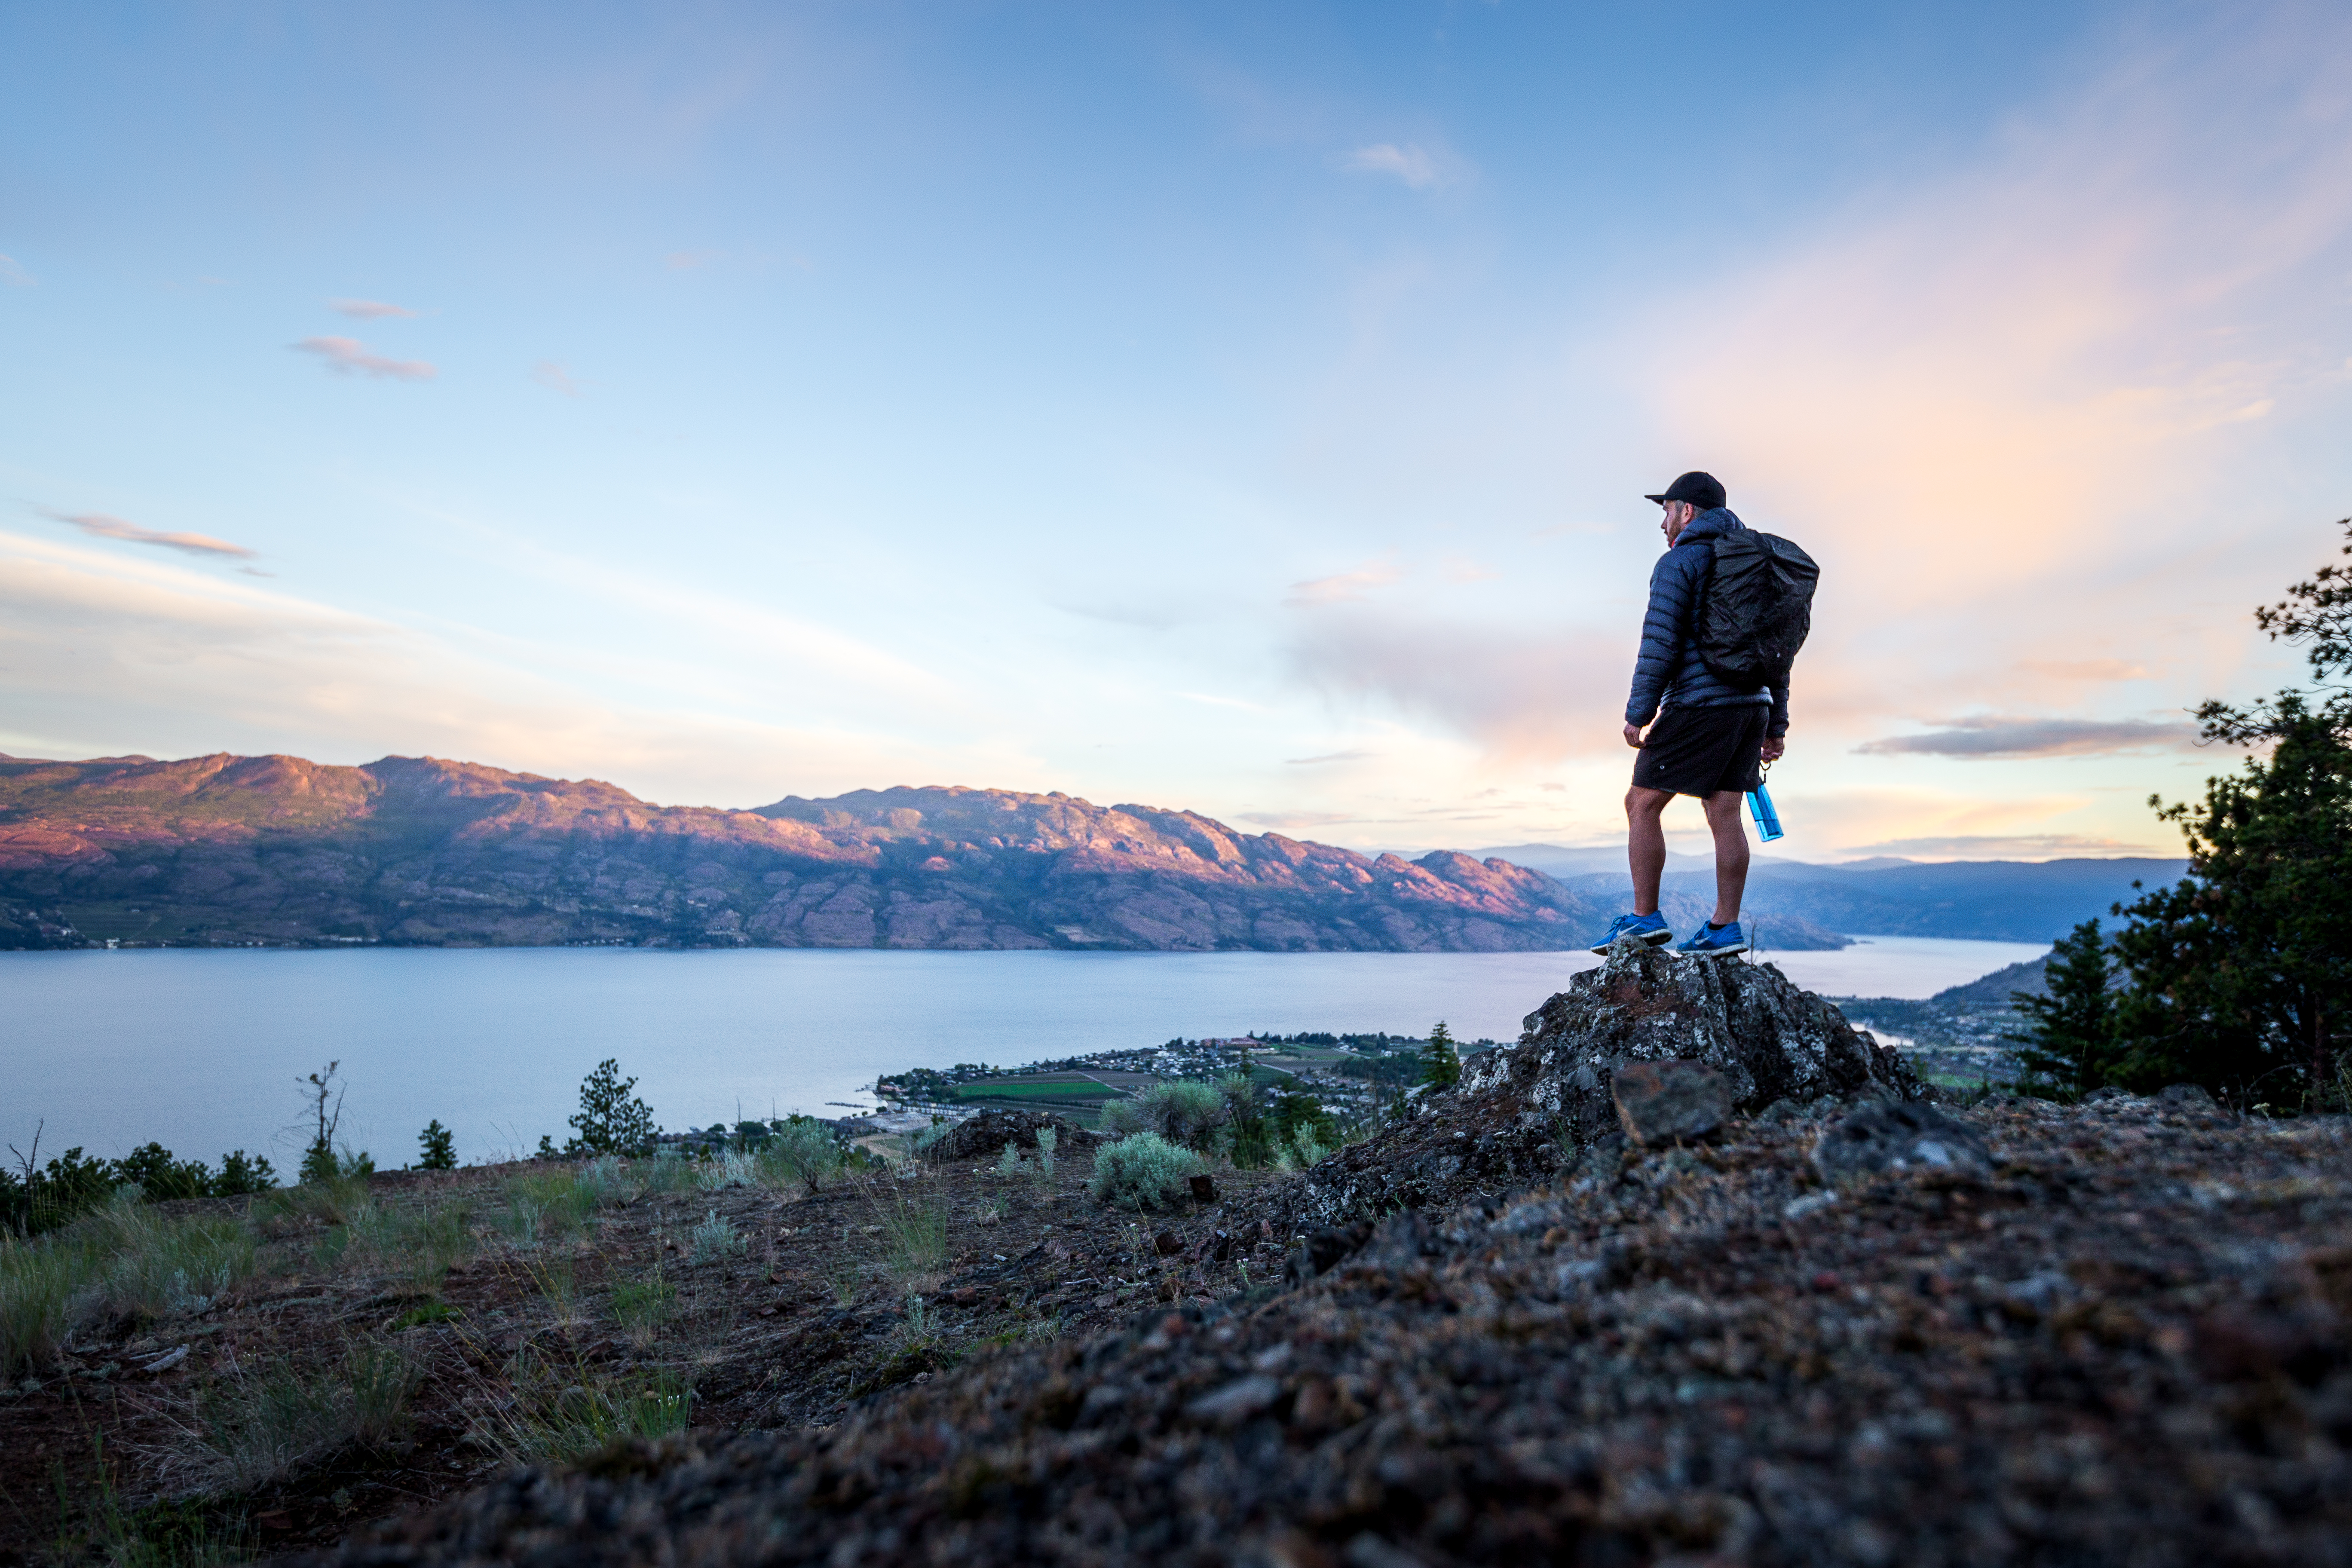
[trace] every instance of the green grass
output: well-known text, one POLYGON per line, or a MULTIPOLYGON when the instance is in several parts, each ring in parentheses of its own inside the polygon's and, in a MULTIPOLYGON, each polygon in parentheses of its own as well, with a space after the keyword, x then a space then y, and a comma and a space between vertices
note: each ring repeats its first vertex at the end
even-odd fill
POLYGON ((881 1227, 877 1238, 891 1271, 902 1279, 921 1277, 935 1272, 948 1258, 948 1201, 927 1183, 892 1178, 877 1186, 871 1193, 874 1219, 881 1227))
POLYGON ((344 1225, 373 1205, 366 1177, 352 1174, 272 1190, 257 1197, 248 1209, 248 1215, 273 1233, 317 1220, 331 1225, 344 1225))
POLYGON ((184 1217, 158 1213, 124 1189, 105 1206, 64 1231, 26 1242, 0 1238, 0 1374, 52 1362, 77 1322, 100 1313, 159 1321, 200 1313, 255 1272, 258 1259, 258 1240, 252 1227, 240 1220, 184 1217))
POLYGON ((297 1473, 351 1447, 379 1446, 399 1432, 420 1371, 401 1351, 390 1345, 362 1342, 351 1345, 338 1363, 307 1370, 281 1357, 252 1368, 231 1359, 198 1400, 195 1463, 214 1485, 247 1492, 297 1473))
POLYGON ((23 1242, 0 1235, 0 1376, 12 1376, 17 1372, 53 1362, 70 1328, 77 1300, 87 1287, 97 1262, 94 1250, 86 1240, 61 1236, 23 1242))
POLYGON ((677 1310, 677 1289, 667 1280, 657 1261, 652 1271, 643 1279, 617 1283, 611 1291, 610 1305, 615 1321, 640 1351, 650 1348, 677 1310))
POLYGON ((508 1368, 514 1398, 490 1406, 473 1429, 474 1437, 512 1464, 574 1463, 631 1436, 650 1439, 685 1429, 689 1421, 691 1381, 675 1371, 640 1371, 621 1377, 606 1373, 582 1359, 551 1360, 526 1347, 508 1368))

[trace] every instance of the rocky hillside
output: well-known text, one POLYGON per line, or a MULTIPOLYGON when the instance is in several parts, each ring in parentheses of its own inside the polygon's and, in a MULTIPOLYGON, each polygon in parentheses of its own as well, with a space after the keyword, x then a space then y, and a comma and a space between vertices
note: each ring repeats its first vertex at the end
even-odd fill
MULTIPOLYGON (((1322 1568, 1530 1563, 1640 1564, 2345 1563, 2352 1558, 2352 1192, 2343 1118, 2242 1122, 2191 1089, 2069 1108, 2005 1100, 1960 1118, 1922 1102, 1895 1061, 1767 967, 1688 964, 1625 952, 1531 1016, 1521 1043, 1371 1140, 1300 1177, 1239 1191, 1114 1259, 1122 1286, 1163 1267, 1153 1306, 1121 1329, 1038 1343, 1012 1336, 816 1426, 692 1433, 656 1446, 618 1445, 580 1468, 518 1468, 467 1496, 366 1529, 309 1563, 369 1568, 470 1564, 1279 1564, 1322 1568), (1285 1289, 1248 1268, 1289 1216, 1328 1215, 1291 1250, 1285 1289)), ((1005 1295, 1055 1258, 1055 1237, 1008 1233, 957 1289, 1005 1295)))
MULTIPOLYGON (((599 781, 565 781, 429 758, 389 758, 357 768, 224 754, 164 763, 133 756, 64 763, 0 758, 0 946, 78 946, 91 939, 154 943, 669 944, 856 947, 1466 952, 1574 947, 1617 911, 1607 901, 1510 863, 1439 851, 1412 861, 1233 829, 1196 814, 1134 805, 1103 807, 1066 795, 959 788, 898 788, 735 810, 656 806, 599 781)), ((1839 945, 1830 933, 1782 923, 1780 945, 1839 945)))

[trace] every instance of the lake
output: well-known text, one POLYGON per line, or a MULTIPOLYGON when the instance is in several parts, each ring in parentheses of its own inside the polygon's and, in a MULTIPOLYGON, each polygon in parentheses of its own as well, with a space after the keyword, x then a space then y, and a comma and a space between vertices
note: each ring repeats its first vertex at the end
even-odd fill
MULTIPOLYGON (((604 1057, 616 1058, 667 1128, 801 1110, 835 1116, 880 1073, 965 1062, 1007 1065, 1209 1035, 1319 1030, 1421 1035, 1443 1017, 1460 1039, 1515 1038, 1523 1016, 1597 959, 1580 952, 1495 954, 971 952, 782 950, 679 952, 548 948, 485 950, 160 951, 0 953, 0 1141, 25 1148, 41 1120, 43 1158, 73 1143, 110 1157, 149 1140, 214 1161, 231 1147, 271 1154, 284 1174, 299 1151, 298 1077, 339 1058, 349 1085, 343 1132, 388 1167, 415 1159, 417 1131, 434 1117, 454 1130, 461 1160, 530 1149, 543 1132, 562 1139, 581 1079, 604 1057)), ((1878 936, 1842 952, 1771 954, 1798 984, 1831 994, 1924 996, 2047 950, 2013 943, 1878 936)))

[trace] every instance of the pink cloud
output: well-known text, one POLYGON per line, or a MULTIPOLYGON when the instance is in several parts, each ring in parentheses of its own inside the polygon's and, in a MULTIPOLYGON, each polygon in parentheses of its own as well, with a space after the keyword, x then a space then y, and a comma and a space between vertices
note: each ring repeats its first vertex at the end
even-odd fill
POLYGON ((551 361, 541 361, 535 364, 530 374, 531 379, 537 384, 568 396, 578 396, 582 389, 580 384, 562 365, 551 361))
POLYGON ((429 380, 437 374, 436 367, 423 361, 398 361, 372 353, 357 340, 338 336, 309 337, 292 346, 295 350, 318 355, 326 363, 327 368, 341 374, 362 374, 375 377, 406 380, 429 380))
POLYGON ((1285 604, 1297 607, 1360 601, 1372 589, 1397 582, 1401 573, 1391 563, 1373 562, 1346 573, 1294 583, 1285 604))
POLYGON ((56 521, 67 522, 93 536, 167 548, 192 553, 247 559, 257 557, 257 551, 205 535, 190 532, 164 532, 149 530, 115 517, 99 513, 69 514, 45 510, 41 513, 56 521))
POLYGON ((421 313, 417 310, 381 301, 353 299, 336 299, 327 301, 331 309, 348 317, 362 320, 394 318, 415 318, 421 313))
POLYGON ((2010 758, 2041 756, 2093 756, 2179 749, 2196 744, 2197 733, 2184 721, 2114 721, 1986 715, 1953 720, 1944 727, 1923 733, 1892 736, 1873 740, 1854 748, 1864 755, 1926 754, 1969 758, 2010 758))

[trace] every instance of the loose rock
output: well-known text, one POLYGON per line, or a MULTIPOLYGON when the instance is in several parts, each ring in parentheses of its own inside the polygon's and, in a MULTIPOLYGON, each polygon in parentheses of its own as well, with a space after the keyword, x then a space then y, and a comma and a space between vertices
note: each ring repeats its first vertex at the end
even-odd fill
POLYGON ((1671 1058, 1664 1061, 1631 1063, 1614 1074, 1612 1089, 1613 1101, 1627 1135, 1639 1144, 1651 1146, 1705 1138, 1719 1130, 1730 1117, 1732 1095, 1724 1075, 1700 1062, 1671 1058))
POLYGON ((1822 1176, 1830 1181, 1895 1171, 1935 1171, 1979 1178, 1991 1174, 1992 1156, 1977 1127, 1925 1104, 1875 1103, 1862 1107, 1832 1123, 1815 1144, 1811 1159, 1822 1176))

